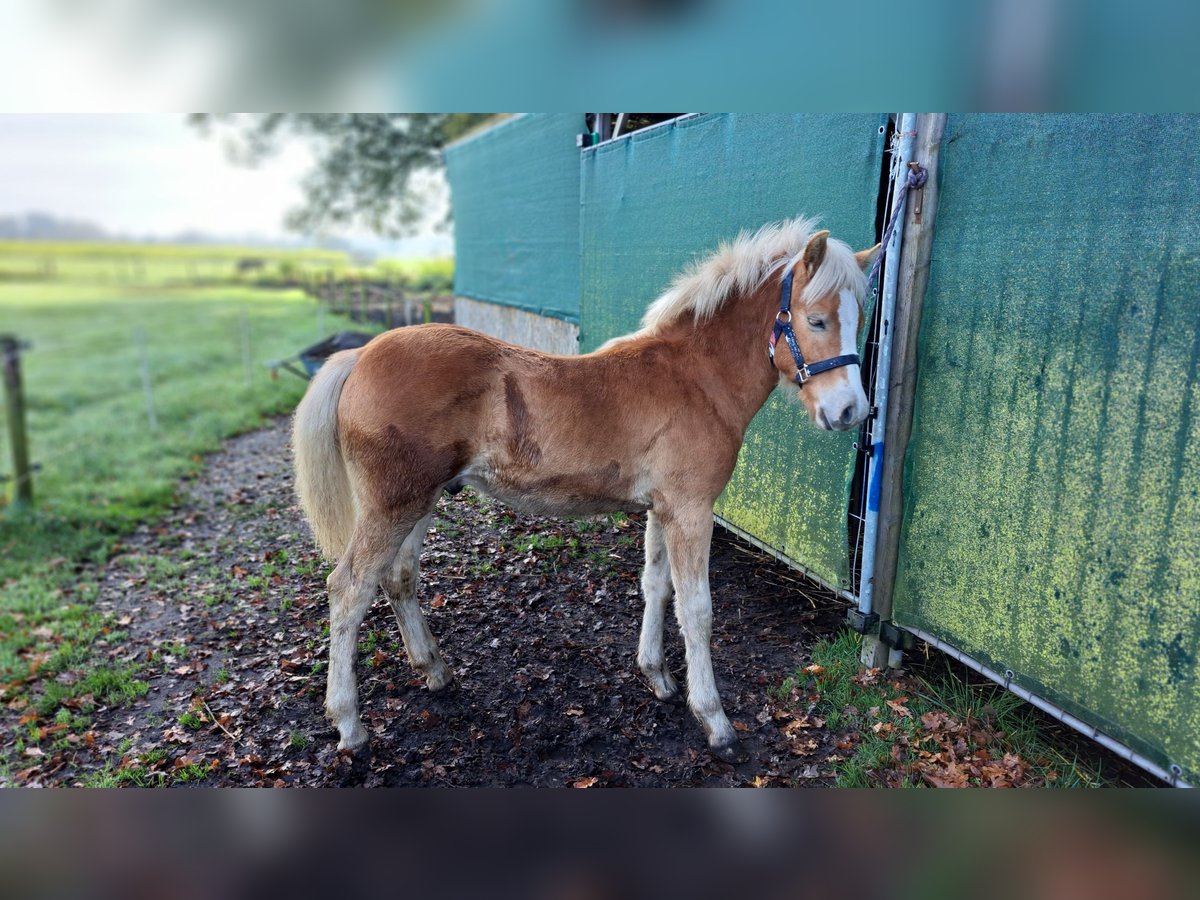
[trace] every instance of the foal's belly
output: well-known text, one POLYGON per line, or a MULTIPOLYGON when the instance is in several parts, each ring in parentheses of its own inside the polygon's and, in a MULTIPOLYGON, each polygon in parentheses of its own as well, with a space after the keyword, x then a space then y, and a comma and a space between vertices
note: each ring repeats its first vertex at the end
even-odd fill
POLYGON ((527 472, 473 465, 456 480, 497 499, 518 511, 541 515, 560 516, 581 516, 617 512, 645 511, 650 505, 648 496, 639 496, 636 486, 623 480, 607 466, 595 472, 578 472, 566 474, 552 474, 536 471, 527 472))

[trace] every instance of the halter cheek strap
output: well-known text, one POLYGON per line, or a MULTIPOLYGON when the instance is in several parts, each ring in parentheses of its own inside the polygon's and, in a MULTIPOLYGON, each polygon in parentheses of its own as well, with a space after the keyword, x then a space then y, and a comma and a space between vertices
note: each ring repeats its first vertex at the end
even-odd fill
POLYGON ((841 355, 813 363, 806 363, 795 336, 791 323, 790 304, 794 271, 790 268, 782 279, 780 308, 775 320, 772 336, 769 341, 768 352, 770 361, 774 366, 775 346, 779 337, 783 336, 797 366, 797 370, 794 379, 801 387, 813 376, 832 369, 849 365, 861 365, 858 354, 841 355))

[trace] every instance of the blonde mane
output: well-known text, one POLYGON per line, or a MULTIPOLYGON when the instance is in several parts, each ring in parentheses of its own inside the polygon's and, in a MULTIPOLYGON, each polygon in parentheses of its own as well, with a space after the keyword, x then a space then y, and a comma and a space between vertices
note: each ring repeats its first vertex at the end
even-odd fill
MULTIPOLYGON (((664 293, 651 303, 642 319, 642 332, 652 332, 690 312, 698 324, 707 321, 728 298, 755 291, 773 275, 790 268, 797 262, 817 224, 815 219, 796 218, 763 226, 753 233, 743 231, 731 242, 722 243, 712 255, 696 261, 678 276, 664 293)), ((841 241, 829 238, 824 260, 799 296, 800 303, 808 304, 834 291, 850 288, 861 307, 866 295, 867 283, 850 247, 841 241)))

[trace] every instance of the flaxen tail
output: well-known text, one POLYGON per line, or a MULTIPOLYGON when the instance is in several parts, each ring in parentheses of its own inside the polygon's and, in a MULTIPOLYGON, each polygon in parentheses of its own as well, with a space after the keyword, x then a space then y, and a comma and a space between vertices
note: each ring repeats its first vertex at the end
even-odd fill
POLYGON ((340 558, 350 541, 356 518, 353 490, 339 444, 337 413, 343 386, 357 360, 358 350, 346 350, 330 356, 314 377, 294 416, 292 441, 294 456, 296 490, 303 510, 312 527, 318 546, 332 561, 340 558))

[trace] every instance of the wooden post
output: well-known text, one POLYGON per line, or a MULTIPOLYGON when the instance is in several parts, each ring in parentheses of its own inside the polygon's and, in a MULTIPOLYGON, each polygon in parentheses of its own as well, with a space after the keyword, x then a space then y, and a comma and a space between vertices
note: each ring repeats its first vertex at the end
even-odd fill
POLYGON ((938 202, 938 171, 940 147, 946 124, 946 114, 918 114, 913 159, 927 171, 927 183, 908 197, 893 325, 888 407, 884 435, 886 452, 882 463, 873 606, 882 621, 891 620, 901 524, 903 515, 903 483, 904 461, 911 432, 917 364, 917 345, 923 302, 927 285, 938 202))
POLYGON ((10 436, 15 484, 14 507, 30 507, 33 503, 32 470, 29 459, 20 362, 20 343, 14 335, 0 335, 0 351, 3 355, 3 376, 5 391, 8 429, 10 436))

